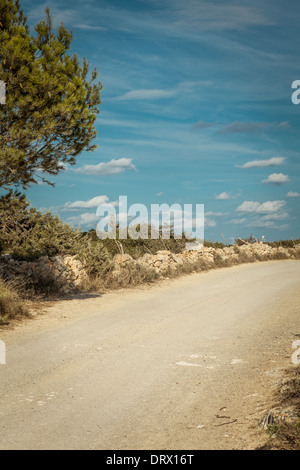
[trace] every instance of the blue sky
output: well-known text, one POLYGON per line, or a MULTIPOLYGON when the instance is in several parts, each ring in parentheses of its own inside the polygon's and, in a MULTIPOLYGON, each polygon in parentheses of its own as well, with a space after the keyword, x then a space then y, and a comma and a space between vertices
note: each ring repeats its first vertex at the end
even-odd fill
POLYGON ((199 0, 129 0, 47 1, 23 0, 21 4, 32 26, 44 16, 45 7, 49 6, 56 23, 61 22, 74 33, 72 51, 86 57, 92 68, 96 67, 103 87, 101 104, 97 122, 97 150, 79 155, 76 164, 54 178, 55 188, 40 184, 28 190, 27 195, 33 206, 54 211, 66 221, 85 230, 95 227, 95 214, 99 201, 116 202, 120 195, 127 195, 129 204, 142 203, 149 207, 153 203, 205 204, 205 240, 232 242, 235 238, 249 236, 252 231, 259 239, 263 235, 269 240, 299 238, 300 168, 299 130, 300 126, 300 107, 291 103, 292 82, 300 78, 299 54, 300 32, 299 26, 300 4, 297 0, 241 0, 237 1, 199 0))

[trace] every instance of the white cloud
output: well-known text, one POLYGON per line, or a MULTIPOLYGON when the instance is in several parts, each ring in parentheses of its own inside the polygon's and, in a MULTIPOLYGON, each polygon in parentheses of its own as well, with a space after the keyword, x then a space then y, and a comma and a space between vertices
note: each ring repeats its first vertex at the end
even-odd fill
POLYGON ((285 175, 281 173, 274 173, 270 175, 269 175, 267 179, 263 180, 262 182, 266 184, 273 184, 280 185, 289 182, 289 178, 288 175, 285 175))
POLYGON ((286 197, 291 198, 295 198, 300 197, 300 193, 292 191, 289 191, 286 196, 286 197))
POLYGON ((240 166, 237 167, 241 168, 254 168, 267 167, 280 165, 285 163, 286 157, 272 157, 272 158, 265 160, 255 160, 247 162, 244 164, 240 166))
MULTIPOLYGON (((105 195, 100 195, 102 196, 97 196, 89 200, 85 201, 79 200, 72 202, 68 202, 63 206, 67 209, 91 208, 95 208, 99 206, 99 205, 106 204, 109 202, 109 198, 105 195)), ((115 205, 113 206, 117 205, 117 202, 111 202, 110 204, 115 205)))
POLYGON ((84 167, 74 170, 74 171, 78 173, 82 173, 88 175, 98 175, 105 176, 109 175, 118 174, 128 170, 136 170, 136 168, 132 162, 132 158, 121 158, 117 160, 113 159, 109 162, 105 163, 102 162, 96 165, 85 165, 84 167))
POLYGON ((239 212, 250 213, 258 213, 260 214, 276 212, 282 209, 285 205, 285 201, 281 201, 279 200, 277 201, 267 201, 263 203, 256 202, 252 201, 245 201, 235 210, 239 212))
POLYGON ((283 210, 285 206, 285 201, 267 201, 263 203, 256 202, 252 201, 244 201, 236 210, 243 213, 246 213, 250 216, 248 218, 234 219, 230 223, 242 224, 248 227, 256 227, 283 230, 288 228, 288 224, 280 225, 276 225, 276 221, 278 221, 289 218, 289 213, 283 210))
POLYGON ((87 225, 96 225, 98 218, 97 218, 95 213, 84 213, 77 216, 70 217, 65 221, 69 224, 74 225, 86 226, 87 225))
POLYGON ((230 196, 228 192, 223 192, 218 195, 215 195, 215 199, 218 200, 226 200, 230 199, 230 196))

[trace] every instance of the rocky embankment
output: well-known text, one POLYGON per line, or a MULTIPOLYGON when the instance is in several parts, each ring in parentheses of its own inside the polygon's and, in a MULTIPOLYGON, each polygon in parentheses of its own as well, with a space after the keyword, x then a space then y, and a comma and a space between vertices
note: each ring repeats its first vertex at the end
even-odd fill
MULTIPOLYGON (((254 243, 250 244, 246 243, 240 246, 236 245, 222 248, 204 247, 199 250, 192 250, 177 254, 165 250, 159 251, 155 254, 146 254, 135 261, 129 254, 117 255, 113 258, 110 271, 103 276, 103 284, 109 286, 124 286, 156 279, 175 276, 184 273, 195 272, 222 267, 227 267, 243 263, 264 261, 280 259, 300 259, 300 244, 292 248, 274 247, 264 243, 254 243)), ((89 284, 89 278, 86 268, 83 263, 74 256, 58 256, 52 257, 44 256, 35 261, 19 261, 8 255, 0 257, 0 274, 4 279, 22 282, 22 278, 25 284, 51 281, 55 283, 60 293, 65 294, 83 288, 89 284)))

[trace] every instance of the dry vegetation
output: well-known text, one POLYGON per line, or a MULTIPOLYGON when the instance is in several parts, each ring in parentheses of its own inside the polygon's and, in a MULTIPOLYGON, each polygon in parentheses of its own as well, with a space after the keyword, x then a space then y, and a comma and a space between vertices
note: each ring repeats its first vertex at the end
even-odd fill
POLYGON ((27 316, 28 312, 20 295, 17 289, 11 284, 0 279, 0 325, 6 324, 11 320, 23 316, 27 316))
POLYGON ((274 411, 272 418, 266 428, 266 432, 268 436, 267 442, 257 450, 300 450, 300 366, 290 368, 286 371, 284 379, 282 379, 276 391, 274 398, 274 411))

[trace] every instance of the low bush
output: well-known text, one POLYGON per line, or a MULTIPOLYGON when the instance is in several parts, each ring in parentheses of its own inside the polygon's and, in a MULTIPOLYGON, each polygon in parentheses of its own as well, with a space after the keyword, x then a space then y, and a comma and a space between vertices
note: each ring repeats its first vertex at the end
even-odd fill
POLYGON ((0 279, 0 324, 6 323, 13 319, 15 319, 18 317, 28 315, 28 312, 20 296, 15 288, 11 284, 4 281, 4 280, 0 279))

